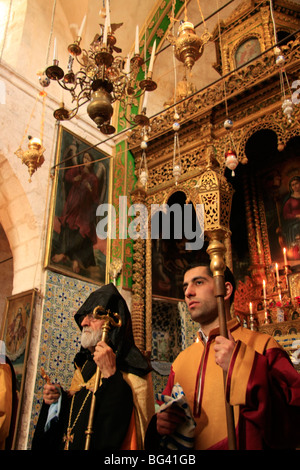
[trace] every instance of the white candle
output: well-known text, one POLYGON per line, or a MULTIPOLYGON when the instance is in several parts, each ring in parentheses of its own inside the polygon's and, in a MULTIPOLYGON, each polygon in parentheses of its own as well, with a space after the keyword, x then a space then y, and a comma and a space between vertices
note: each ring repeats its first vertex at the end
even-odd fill
POLYGON ((279 284, 279 277, 278 264, 277 263, 275 264, 276 276, 277 281, 279 284))
POLYGON ((151 56, 149 68, 149 73, 151 73, 153 69, 154 60, 155 58, 156 45, 156 41, 155 39, 153 46, 151 56))
POLYGON ((30 143, 33 144, 41 145, 41 140, 39 138, 33 137, 35 138, 30 139, 30 143))
POLYGON ((283 250, 284 260, 284 265, 287 266, 287 258, 286 253, 286 249, 284 246, 283 250))
POLYGON ((109 0, 106 0, 106 13, 107 21, 107 25, 108 31, 111 25, 110 22, 110 11, 109 0))
POLYGON ((266 299, 266 283, 264 279, 263 281, 263 295, 265 301, 266 299))
POLYGON ((85 25, 86 19, 86 15, 85 15, 82 21, 80 28, 78 32, 78 37, 82 37, 82 33, 85 25))
POLYGON ((104 30, 103 39, 103 44, 107 45, 107 32, 108 34, 107 26, 108 22, 107 21, 107 15, 105 18, 104 30))
POLYGON ((252 302, 249 303, 249 309, 251 315, 253 313, 252 306, 252 302))
POLYGON ((56 37, 54 40, 53 56, 53 61, 56 60, 57 60, 57 50, 56 37))
POLYGON ((42 144, 41 139, 37 138, 34 138, 30 139, 30 140, 28 144, 28 148, 31 149, 40 150, 42 144))
POLYGON ((149 92, 146 91, 144 95, 143 105, 142 107, 144 110, 147 106, 148 96, 149 92))
POLYGON ((137 24, 136 29, 135 45, 135 54, 139 54, 139 27, 137 24))
POLYGON ((124 70, 125 74, 129 74, 130 72, 130 56, 128 53, 127 57, 124 70))

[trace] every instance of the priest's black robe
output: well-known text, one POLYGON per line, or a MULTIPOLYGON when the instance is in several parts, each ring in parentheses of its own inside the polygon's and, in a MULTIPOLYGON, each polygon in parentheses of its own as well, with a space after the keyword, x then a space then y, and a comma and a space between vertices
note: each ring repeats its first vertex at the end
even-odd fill
MULTIPOLYGON (((101 385, 96 392, 96 401, 94 418, 93 423, 93 431, 90 446, 90 450, 113 451, 120 449, 126 435, 129 425, 133 409, 133 401, 131 388, 124 380, 121 372, 117 371, 113 376, 103 380, 101 385)), ((43 403, 38 422, 35 431, 32 444, 32 450, 60 450, 64 448, 66 442, 64 439, 67 433, 67 428, 69 423, 72 398, 64 391, 62 391, 62 398, 61 411, 58 419, 52 421, 49 429, 45 432, 44 428, 47 420, 49 405, 43 403)), ((84 386, 80 391, 76 392, 72 412, 70 425, 72 426, 77 417, 76 424, 72 430, 73 442, 69 441, 69 450, 84 450, 86 436, 85 432, 88 425, 89 413, 92 395, 84 386), (81 407, 88 393, 90 394, 85 403, 83 408, 80 413, 81 407)), ((96 366, 93 360, 89 360, 84 366, 82 372, 83 377, 86 382, 93 376, 96 370, 96 366)))
MULTIPOLYGON (((108 284, 92 292, 73 317, 81 331, 82 318, 94 311, 95 307, 101 306, 103 311, 110 312, 117 312, 121 319, 121 326, 117 328, 112 328, 108 335, 108 343, 116 355, 117 372, 112 376, 103 380, 96 393, 96 402, 92 437, 91 438, 90 450, 96 450, 111 451, 120 449, 126 436, 134 410, 133 394, 130 386, 124 379, 121 372, 133 374, 139 377, 146 377, 151 371, 148 361, 142 354, 135 344, 134 340, 130 313, 126 302, 117 289, 113 284, 108 284)), ((63 449, 65 444, 64 437, 67 431, 72 400, 66 392, 62 392, 62 401, 61 412, 57 421, 51 423, 50 429, 45 432, 44 426, 47 421, 49 406, 43 403, 33 439, 32 450, 49 449, 63 449)), ((69 450, 84 450, 91 398, 91 393, 79 414, 79 412, 88 392, 85 387, 76 393, 70 425, 72 427, 74 420, 78 416, 75 426, 71 433, 74 442, 69 442, 69 450)), ((81 368, 84 382, 90 380, 96 371, 96 366, 89 351, 81 347, 74 360, 76 366, 81 368)))

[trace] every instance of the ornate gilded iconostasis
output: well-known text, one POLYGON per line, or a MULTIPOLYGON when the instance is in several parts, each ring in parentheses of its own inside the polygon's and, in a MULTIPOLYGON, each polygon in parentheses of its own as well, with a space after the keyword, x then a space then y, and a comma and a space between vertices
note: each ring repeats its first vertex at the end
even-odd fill
MULTIPOLYGON (((297 346, 291 346, 294 340, 299 344, 300 324, 300 269, 299 240, 300 226, 299 189, 300 116, 297 87, 299 76, 299 7, 286 2, 276 2, 278 41, 281 47, 274 50, 274 34, 268 2, 245 2, 231 17, 216 27, 215 34, 219 39, 216 43, 218 61, 215 65, 221 76, 220 80, 198 92, 188 93, 192 88, 186 82, 186 95, 164 113, 153 118, 149 124, 151 137, 145 146, 141 145, 146 126, 134 131, 130 139, 136 164, 136 174, 139 179, 132 197, 133 202, 145 204, 150 214, 152 205, 177 204, 183 209, 189 204, 195 209, 201 200, 201 176, 210 168, 215 168, 233 190, 232 202, 228 199, 227 210, 230 215, 230 232, 223 241, 226 248, 225 261, 234 272, 237 282, 237 289, 232 313, 248 328, 266 331, 277 336, 292 354, 297 346)), ((189 258, 194 258, 206 250, 208 241, 206 236, 203 249, 187 250, 184 237, 165 240, 163 235, 151 240, 149 228, 149 238, 135 241, 134 248, 132 316, 139 319, 138 341, 140 348, 152 354, 152 360, 162 364, 173 360, 173 355, 193 339, 196 326, 190 325, 180 288, 183 269, 189 258), (175 333, 169 338, 170 329, 175 333)), ((206 181, 207 189, 213 190, 213 183, 206 181)))

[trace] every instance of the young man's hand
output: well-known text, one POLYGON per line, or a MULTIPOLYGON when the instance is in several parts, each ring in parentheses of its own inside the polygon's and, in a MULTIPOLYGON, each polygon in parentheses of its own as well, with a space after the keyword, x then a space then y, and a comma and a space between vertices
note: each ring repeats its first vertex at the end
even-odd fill
POLYGON ((184 422, 185 418, 185 414, 183 410, 175 405, 157 413, 157 430, 159 434, 164 435, 168 435, 173 433, 180 424, 184 422))
POLYGON ((232 354, 235 348, 235 342, 230 332, 228 332, 228 339, 223 336, 217 336, 215 340, 214 351, 215 349, 215 358, 216 364, 218 364, 223 370, 227 372, 228 370, 232 354))

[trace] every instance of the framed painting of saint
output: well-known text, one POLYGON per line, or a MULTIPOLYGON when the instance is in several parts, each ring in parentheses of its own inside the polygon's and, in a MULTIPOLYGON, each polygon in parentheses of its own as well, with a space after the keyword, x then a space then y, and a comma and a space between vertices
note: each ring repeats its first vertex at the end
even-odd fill
POLYGON ((253 37, 248 39, 241 44, 237 49, 235 56, 236 67, 239 67, 245 64, 250 61, 256 57, 261 53, 261 49, 260 44, 258 39, 253 37))
POLYGON ((59 130, 56 154, 54 183, 52 191, 45 260, 45 268, 100 285, 105 284, 106 276, 107 239, 97 237, 97 208, 102 204, 107 204, 109 199, 110 163, 110 157, 90 144, 61 126, 59 130))

